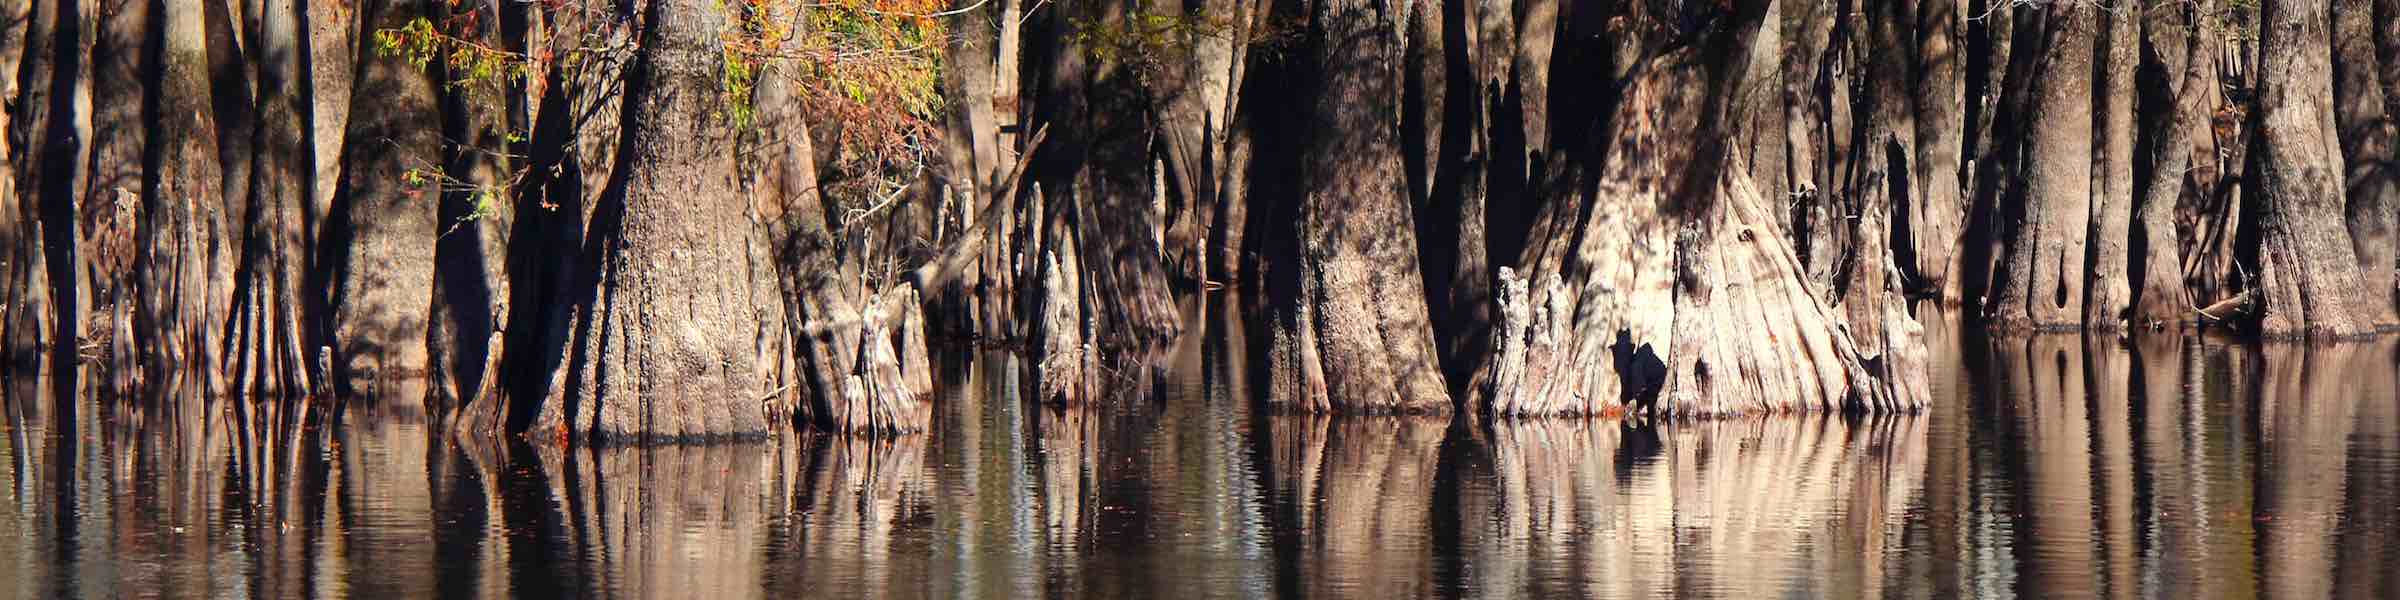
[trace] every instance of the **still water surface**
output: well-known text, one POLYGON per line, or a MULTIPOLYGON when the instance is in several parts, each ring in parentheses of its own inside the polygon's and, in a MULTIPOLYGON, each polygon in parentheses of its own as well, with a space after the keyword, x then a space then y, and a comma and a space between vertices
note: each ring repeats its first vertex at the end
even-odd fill
POLYGON ((1153 399, 1098 413, 1058 414, 1008 393, 1024 365, 994 356, 954 364, 933 434, 892 442, 797 434, 753 445, 591 450, 458 439, 405 407, 356 407, 330 432, 261 438, 221 411, 112 409, 86 402, 71 438, 44 402, 11 397, 0 451, 9 475, 0 505, 0 597, 1227 597, 2090 597, 2400 597, 2400 361, 2391 342, 2327 348, 2268 347, 2173 335, 2126 343, 2065 337, 1991 341, 1934 328, 1936 407, 1919 416, 1867 419, 1795 417, 1672 424, 1550 420, 1455 426, 1440 421, 1274 417, 1254 413, 1231 335, 1205 336, 1179 350, 1153 399))

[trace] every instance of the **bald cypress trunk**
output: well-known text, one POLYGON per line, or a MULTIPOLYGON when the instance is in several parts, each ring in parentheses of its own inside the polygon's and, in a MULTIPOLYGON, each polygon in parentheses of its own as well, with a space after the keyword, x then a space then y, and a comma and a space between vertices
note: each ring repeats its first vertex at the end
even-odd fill
POLYGON ((2360 262, 2359 270, 2368 326, 2378 330, 2400 328, 2400 304, 2395 304, 2394 268, 2400 264, 2395 228, 2400 217, 2400 172, 2396 172, 2395 124, 2389 112, 2378 52, 2376 10, 2373 0, 2340 0, 2334 9, 2333 52, 2333 109, 2344 166, 2343 175, 2347 204, 2346 220, 2351 242, 2360 262))
POLYGON ((82 102, 92 26, 91 4, 72 0, 36 5, 30 19, 18 86, 23 93, 16 102, 11 145, 25 152, 17 158, 18 243, 23 247, 11 266, 13 283, 19 291, 7 325, 12 345, 22 344, 17 359, 30 368, 38 361, 60 403, 71 401, 76 392, 83 308, 78 205, 83 181, 87 175, 88 103, 82 102))
MULTIPOLYGON (((354 104, 349 109, 339 190, 334 197, 325 243, 341 251, 330 266, 333 286, 329 296, 336 347, 336 387, 346 393, 366 394, 430 374, 425 343, 434 274, 434 242, 440 231, 436 216, 447 190, 466 184, 444 168, 439 83, 430 69, 397 55, 382 55, 370 48, 360 60, 354 104)), ((361 9, 369 29, 398 29, 417 19, 433 18, 423 3, 402 1, 365 2, 361 9)))
MULTIPOLYGON (((1791 243, 1778 233, 1777 219, 1733 144, 1733 99, 1742 97, 1748 61, 1764 16, 1777 12, 1769 2, 1744 2, 1728 13, 1694 5, 1681 14, 1629 13, 1632 23, 1692 22, 1700 38, 1685 46, 1657 36, 1633 40, 1637 61, 1613 114, 1605 117, 1604 164, 1589 191, 1548 198, 1522 261, 1525 275, 1504 269, 1496 347, 1475 408, 1502 415, 1607 414, 1638 406, 1680 416, 1850 409, 1903 411, 1924 401, 1922 379, 1910 382, 1923 347, 1911 328, 1883 329, 1872 351, 1854 341, 1825 289, 1811 281, 1791 243)), ((1855 290, 1856 294, 1878 293, 1896 307, 1895 289, 1855 290)), ((1871 315, 1879 325, 1892 314, 1871 315)))
POLYGON ((1898 218, 1904 237, 1894 246, 1912 288, 1935 299, 1943 307, 1957 307, 1963 296, 1964 269, 1961 248, 1967 216, 1966 194, 1967 184, 1962 175, 1968 109, 1965 94, 1968 61, 1966 13, 1979 9, 1979 4, 1957 0, 1919 0, 1916 5, 1913 104, 1916 142, 1910 195, 1898 218))
POLYGON ((570 337, 565 385, 544 402, 535 429, 569 438, 668 440, 763 434, 767 425, 764 397, 779 385, 762 377, 761 356, 753 341, 764 332, 781 332, 780 311, 771 309, 772 295, 756 288, 750 269, 758 263, 747 203, 734 192, 731 131, 725 99, 718 89, 726 16, 711 4, 684 0, 659 0, 646 5, 635 66, 629 73, 618 171, 593 216, 580 282, 571 287, 577 308, 566 331, 570 337))
POLYGON ((76 192, 80 200, 77 212, 79 246, 84 255, 79 268, 89 280, 87 302, 92 309, 83 334, 100 350, 94 388, 119 396, 132 392, 137 357, 132 336, 132 287, 138 213, 145 172, 143 158, 151 129, 141 116, 151 76, 144 71, 152 29, 150 0, 97 0, 96 29, 90 52, 91 147, 84 180, 76 192))
POLYGON ((1830 300, 1840 306, 1852 334, 1863 347, 1883 348, 1887 330, 1911 327, 1901 305, 1901 258, 1915 258, 1901 243, 1915 225, 1904 221, 1922 183, 1914 179, 1917 139, 1915 91, 1915 33, 1917 1, 1892 1, 1867 5, 1858 46, 1866 69, 1853 114, 1858 115, 1848 157, 1848 187, 1843 189, 1845 238, 1848 243, 1840 250, 1830 300))
POLYGON ((2142 137, 2136 159, 2147 171, 2137 195, 2131 241, 2133 258, 2129 275, 2136 301, 2129 324, 2157 329, 2191 321, 2193 303, 2185 287, 2174 212, 2185 191, 2190 168, 2195 162, 2196 135, 2202 131, 2208 98, 2203 89, 2216 46, 2208 22, 2210 2, 2188 8, 2176 7, 2150 12, 2141 21, 2144 39, 2140 74, 2142 137))
MULTIPOLYGON (((785 320, 783 335, 764 338, 767 346, 778 348, 761 363, 790 388, 771 395, 773 416, 838 432, 903 433, 923 431, 929 426, 932 367, 924 352, 928 335, 915 288, 903 286, 886 290, 872 289, 862 271, 873 261, 863 241, 890 227, 873 222, 844 222, 838 199, 827 197, 820 183, 807 114, 793 75, 770 69, 755 93, 757 124, 751 145, 756 171, 750 185, 763 213, 762 227, 774 259, 767 273, 780 288, 782 298, 775 305, 785 320)), ((776 19, 797 19, 796 11, 772 15, 776 19)), ((974 180, 963 185, 975 190, 986 184, 974 180)))
POLYGON ((1272 404, 1291 411, 1446 413, 1451 407, 1433 343, 1400 150, 1396 105, 1400 98, 1397 65, 1402 57, 1393 19, 1400 11, 1382 0, 1320 0, 1311 6, 1309 61, 1315 83, 1305 99, 1310 133, 1300 164, 1301 189, 1294 205, 1288 260, 1272 266, 1268 286, 1271 351, 1272 404))
POLYGON ((228 222, 239 228, 237 250, 233 255, 233 295, 225 352, 230 391, 256 397, 281 398, 304 396, 313 390, 306 330, 302 329, 304 308, 319 305, 314 289, 304 295, 301 284, 311 271, 308 238, 315 156, 305 142, 310 120, 301 85, 303 34, 298 23, 303 6, 299 0, 269 0, 262 6, 256 27, 246 33, 246 63, 255 75, 247 134, 243 215, 228 222))
POLYGON ((2333 21, 2325 2, 2278 0, 2266 2, 2261 13, 2258 136, 2254 150, 2257 198, 2245 209, 2245 226, 2253 229, 2247 262, 2257 274, 2260 333, 2272 337, 2343 338, 2372 331, 2374 323, 2357 252, 2344 234, 2343 157, 2336 136, 2331 31, 2333 21))
POLYGON ((2088 253, 2083 272, 2086 294, 2081 322, 2085 329, 2120 332, 2128 326, 2134 296, 2129 276, 2132 261, 2130 237, 2134 210, 2135 74, 2140 42, 2136 11, 2130 9, 2102 12, 2102 43, 2094 60, 2098 63, 2095 103, 2093 181, 2088 253))
POLYGON ((217 371, 217 339, 224 314, 225 280, 211 275, 212 256, 228 243, 224 230, 225 184, 217 150, 220 131, 213 104, 217 86, 210 78, 204 0, 168 0, 155 5, 149 15, 156 50, 145 61, 153 75, 143 106, 143 121, 152 130, 142 160, 141 203, 130 299, 136 308, 131 337, 139 349, 142 382, 157 389, 208 389, 217 371))
MULTIPOLYGON (((502 333, 508 326, 506 309, 509 287, 504 258, 508 253, 507 239, 516 211, 506 195, 521 165, 525 145, 510 143, 511 136, 525 134, 521 80, 501 72, 478 76, 471 68, 445 67, 440 72, 441 168, 446 177, 459 182, 440 193, 431 246, 432 275, 425 341, 430 389, 438 406, 454 409, 478 402, 495 383, 502 333)), ((510 35, 502 29, 509 20, 500 11, 525 10, 524 6, 507 3, 470 5, 444 22, 458 24, 452 35, 491 47, 523 52, 523 34, 510 35)))
POLYGON ((1995 300, 1984 309, 1992 327, 2004 331, 2076 329, 2082 326, 2087 239, 2092 214, 2095 47, 2100 34, 2097 9, 2076 3, 2058 3, 2027 9, 2039 11, 2037 47, 2014 49, 2037 54, 2032 70, 2022 73, 2030 78, 2021 152, 2015 156, 2022 183, 2011 196, 2004 221, 2009 232, 1995 300))

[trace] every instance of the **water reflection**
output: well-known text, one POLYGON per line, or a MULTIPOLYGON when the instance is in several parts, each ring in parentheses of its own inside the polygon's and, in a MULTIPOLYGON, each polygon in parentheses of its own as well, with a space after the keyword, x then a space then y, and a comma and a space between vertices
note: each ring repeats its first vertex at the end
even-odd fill
POLYGON ((1448 421, 1417 418, 1334 418, 1318 416, 1292 416, 1273 419, 1270 425, 1274 490, 1277 500, 1278 558, 1292 565, 1299 592, 1312 596, 1386 598, 1426 596, 1433 590, 1432 505, 1441 442, 1448 421))
POLYGON ((0 452, 10 476, 0 495, 0 596, 17 597, 1258 597, 2283 596, 2400 596, 2392 547, 2400 528, 2400 361, 2393 344, 2266 348, 2201 337, 1979 339, 1935 318, 1927 335, 1946 367, 1933 380, 1941 402, 1922 415, 1864 420, 1816 417, 1655 424, 1565 420, 1487 422, 1283 417, 1255 413, 1237 331, 1195 337, 1175 352, 1144 398, 1099 411, 1061 412, 1026 402, 1017 390, 1027 365, 999 356, 952 360, 932 434, 893 441, 793 434, 771 442, 707 447, 578 449, 449 435, 410 406, 354 406, 336 427, 275 436, 227 403, 61 401, 11 385, 0 452))
POLYGON ((1815 417, 1792 420, 1743 419, 1630 429, 1570 422, 1501 423, 1493 426, 1488 443, 1490 478, 1467 484, 1461 501, 1471 559, 1469 587, 1494 597, 1646 597, 1680 595, 1747 598, 1798 595, 1842 597, 1878 596, 1897 550, 1892 539, 1908 506, 1918 499, 1924 465, 1924 418, 1908 417, 1846 422, 1837 418, 1815 417))

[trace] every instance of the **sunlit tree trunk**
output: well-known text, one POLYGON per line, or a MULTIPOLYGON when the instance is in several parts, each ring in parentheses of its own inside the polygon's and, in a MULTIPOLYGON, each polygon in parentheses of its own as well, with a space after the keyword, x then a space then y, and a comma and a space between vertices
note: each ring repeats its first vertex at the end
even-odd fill
POLYGON ((2257 198, 2245 206, 2244 221, 2255 246, 2244 244, 2257 277, 2260 333, 2272 337, 2340 338, 2371 332, 2374 326, 2357 252, 2345 234, 2342 154, 2336 136, 2331 35, 2332 18, 2325 2, 2270 0, 2262 9, 2257 123, 2259 131, 2254 152, 2257 198))
POLYGON ((2131 230, 2132 258, 2129 275, 2135 299, 2130 326, 2156 328, 2177 326, 2192 319, 2193 303, 2186 290, 2174 211, 2185 190, 2208 98, 2201 90, 2216 47, 2207 19, 2210 2, 2188 7, 2170 7, 2147 14, 2141 21, 2144 39, 2141 73, 2137 76, 2141 89, 2141 142, 2136 161, 2147 168, 2147 176, 2139 184, 2131 230))
POLYGON ((1968 66, 1967 13, 1981 10, 1980 3, 1958 0, 1921 0, 1917 3, 1914 56, 1915 76, 1913 100, 1916 144, 1909 198, 1899 222, 1906 226, 1906 239, 1894 248, 1904 256, 1903 267, 1915 286, 1945 307, 1957 307, 1963 297, 1963 254, 1960 250, 1967 216, 1966 194, 1967 184, 1962 175, 1968 109, 1964 90, 1968 66))
POLYGON ((762 434, 767 425, 764 397, 778 386, 763 376, 758 336, 782 333, 781 314, 770 291, 758 289, 752 271, 763 259, 753 241, 747 202, 735 193, 730 115, 718 84, 725 54, 720 44, 728 19, 718 6, 694 0, 660 0, 644 5, 640 44, 626 94, 620 169, 593 216, 580 282, 571 287, 576 308, 566 332, 570 337, 565 385, 545 400, 535 426, 540 433, 573 438, 692 439, 762 434))
POLYGON ((1291 411, 1445 413, 1451 408, 1432 339, 1408 199, 1395 107, 1400 97, 1397 67, 1403 57, 1393 20, 1398 8, 1375 0, 1321 0, 1311 6, 1310 57, 1315 83, 1304 97, 1310 133, 1300 164, 1301 189, 1293 201, 1291 243, 1267 279, 1271 336, 1271 403, 1291 411))
POLYGON ((132 338, 139 348, 143 383, 158 388, 173 388, 176 380, 192 381, 187 391, 206 390, 217 373, 217 340, 225 309, 219 301, 228 282, 211 276, 211 254, 228 243, 224 231, 225 184, 217 149, 220 132, 213 102, 218 84, 211 80, 204 0, 168 0, 149 14, 158 49, 146 63, 153 74, 142 120, 151 130, 142 161, 144 172, 131 297, 135 307, 132 338))
MULTIPOLYGON (((336 388, 346 393, 369 394, 389 389, 391 383, 430 375, 425 343, 434 273, 434 241, 440 233, 436 212, 448 190, 466 183, 444 168, 439 84, 432 68, 415 64, 405 56, 367 47, 362 57, 344 134, 343 167, 324 242, 340 257, 326 265, 332 285, 328 298, 336 348, 336 388)), ((414 20, 432 18, 423 2, 387 1, 366 2, 361 8, 368 30, 401 29, 414 20)))
POLYGON ((1482 410, 1505 415, 1603 414, 1647 404, 1662 412, 1685 415, 1844 409, 1905 410, 1923 402, 1922 378, 1912 370, 1923 350, 1912 326, 1885 330, 1872 350, 1854 342, 1824 290, 1805 276, 1805 270, 1732 145, 1732 98, 1739 98, 1761 21, 1774 12, 1770 2, 1745 2, 1730 12, 1694 6, 1685 14, 1633 13, 1630 20, 1694 23, 1700 41, 1670 47, 1663 37, 1638 40, 1642 61, 1606 123, 1605 157, 1593 191, 1548 199, 1521 264, 1526 275, 1503 270, 1498 336, 1482 410))
POLYGON ((2347 205, 2346 219, 2353 249, 2359 256, 2365 326, 2380 330, 2400 328, 2400 307, 2394 284, 2395 265, 2400 265, 2395 228, 2400 215, 2400 158, 2395 158, 2395 124, 2387 109, 2387 91, 2379 65, 2375 6, 2373 0, 2340 0, 2334 11, 2333 52, 2333 112, 2345 168, 2343 174, 2347 205))
POLYGON ((2027 9, 2039 12, 2038 34, 2019 38, 2037 40, 2036 47, 2013 49, 2038 55, 2030 71, 2011 73, 2011 86, 2025 85, 2030 89, 2022 131, 2022 148, 2013 156, 2020 179, 2004 213, 2009 233, 1994 300, 1984 309, 1991 327, 2003 331, 2056 330, 2081 328, 2085 298, 2085 265, 2093 196, 2095 48, 2101 35, 2096 8, 2076 3, 2058 3, 2027 9))
POLYGON ((2081 324, 2087 329, 2119 332, 2127 327, 2134 297, 2129 275, 2132 261, 2130 238, 2134 213, 2134 161, 2136 88, 2134 79, 2140 41, 2136 10, 2129 8, 2101 13, 2103 41, 2095 57, 2099 79, 2093 89, 2099 94, 2096 106, 2092 202, 2084 272, 2086 296, 2081 324))

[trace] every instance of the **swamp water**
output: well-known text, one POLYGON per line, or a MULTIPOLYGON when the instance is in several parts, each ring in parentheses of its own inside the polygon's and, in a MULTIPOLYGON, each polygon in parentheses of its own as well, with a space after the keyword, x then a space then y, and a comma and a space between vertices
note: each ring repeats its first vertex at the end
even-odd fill
POLYGON ((353 405, 338 426, 297 436, 259 436, 224 409, 135 409, 86 401, 66 420, 44 399, 12 394, 0 447, 0 597, 1227 597, 2169 597, 2400 597, 2400 359, 2392 342, 2310 349, 2171 335, 2122 342, 2071 336, 1991 341, 1937 325, 1931 335, 1936 401, 1923 415, 1876 418, 1805 416, 1676 423, 1558 420, 1466 424, 1396 418, 1332 419, 1257 414, 1235 335, 1198 336, 1172 358, 1154 392, 1128 406, 1072 415, 1025 403, 1013 390, 1024 364, 1002 356, 952 357, 933 433, 889 442, 795 433, 743 446, 584 449, 454 437, 405 406, 353 405))

